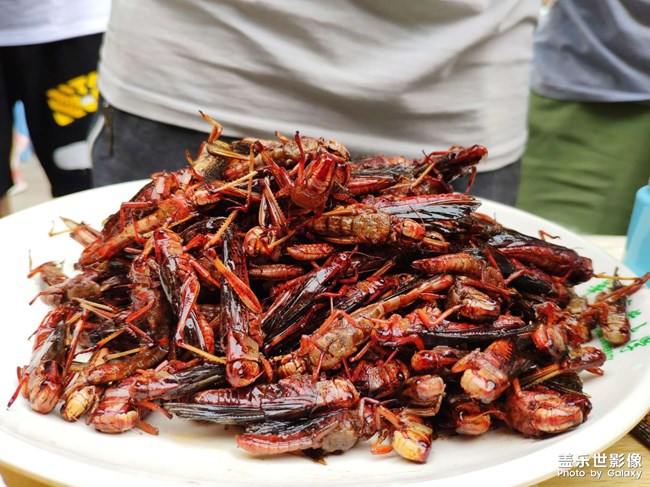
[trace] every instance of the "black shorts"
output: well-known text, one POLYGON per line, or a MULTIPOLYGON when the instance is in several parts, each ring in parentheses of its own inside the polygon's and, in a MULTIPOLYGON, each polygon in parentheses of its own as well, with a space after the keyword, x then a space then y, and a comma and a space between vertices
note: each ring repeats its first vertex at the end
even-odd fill
POLYGON ((35 152, 50 182, 53 197, 91 188, 90 160, 85 141, 93 118, 92 114, 97 111, 98 96, 96 84, 98 54, 103 34, 95 34, 76 38, 35 45, 0 47, 0 172, 0 197, 4 195, 13 184, 10 167, 10 154, 12 142, 13 115, 12 110, 16 101, 21 100, 24 104, 28 128, 35 152))
MULTIPOLYGON (((478 172, 469 192, 472 196, 488 199, 509 205, 514 206, 517 199, 520 179, 521 167, 521 159, 502 168, 490 171, 478 172)), ((452 186, 456 192, 465 192, 472 176, 468 175, 452 182, 452 186)))
MULTIPOLYGON (((103 109, 103 118, 97 119, 101 126, 91 148, 94 186, 102 186, 140 179, 147 179, 152 173, 164 170, 176 170, 188 165, 185 154, 188 149, 192 157, 196 157, 200 144, 208 138, 209 132, 208 128, 203 132, 154 121, 131 114, 105 103, 103 109)), ((470 191, 472 195, 489 199, 513 206, 516 200, 519 183, 521 161, 517 161, 500 169, 478 173, 470 191)), ((453 182, 454 190, 462 192, 466 190, 470 175, 453 182)), ((225 142, 231 142, 238 137, 223 135, 219 139, 225 142)))
MULTIPOLYGON (((91 131, 98 134, 92 142, 91 151, 93 167, 93 182, 96 187, 140 179, 148 179, 153 173, 165 170, 173 171, 188 166, 186 154, 188 150, 192 158, 196 157, 202 143, 208 139, 210 128, 206 122, 206 131, 199 131, 146 119, 119 109, 107 103, 103 103, 102 111, 103 117, 96 122, 102 127, 91 131)), ((218 140, 230 143, 238 138, 222 134, 218 140)))

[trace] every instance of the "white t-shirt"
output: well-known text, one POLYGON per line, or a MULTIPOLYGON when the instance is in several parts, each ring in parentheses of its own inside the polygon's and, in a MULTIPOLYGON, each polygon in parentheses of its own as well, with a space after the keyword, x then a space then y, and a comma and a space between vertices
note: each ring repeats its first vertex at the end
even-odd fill
POLYGON ((201 109, 224 125, 226 135, 270 138, 277 129, 289 136, 295 133, 337 139, 357 154, 385 153, 421 158, 422 153, 458 145, 482 144, 489 148, 489 157, 482 170, 497 169, 515 161, 522 154, 526 138, 526 118, 532 38, 539 8, 538 2, 527 0, 424 0, 408 2, 389 0, 354 0, 319 2, 303 0, 241 0, 233 1, 113 0, 112 13, 100 61, 99 87, 106 100, 121 110, 157 121, 203 131, 211 129, 197 112, 201 109))
POLYGON ((106 28, 110 9, 110 0, 0 0, 0 46, 30 45, 50 42, 103 32, 106 28))

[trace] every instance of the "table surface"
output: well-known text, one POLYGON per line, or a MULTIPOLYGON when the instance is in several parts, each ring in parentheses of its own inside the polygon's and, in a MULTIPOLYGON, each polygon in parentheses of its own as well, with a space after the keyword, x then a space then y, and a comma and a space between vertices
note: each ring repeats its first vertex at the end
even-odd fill
MULTIPOLYGON (((650 450, 634 436, 628 433, 603 452, 609 466, 610 459, 613 455, 627 458, 629 454, 641 455, 641 472, 643 472, 642 479, 617 477, 616 473, 621 473, 627 469, 592 468, 588 467, 579 469, 570 469, 574 472, 584 472, 584 477, 556 477, 540 483, 537 487, 564 487, 568 486, 589 487, 611 487, 634 486, 639 487, 650 484, 650 473, 645 473, 650 467, 650 450), (601 476, 597 478, 599 471, 601 476)), ((620 261, 624 251, 625 237, 619 236, 601 236, 591 235, 583 237, 591 242, 609 252, 620 261)), ((8 487, 52 487, 51 484, 46 484, 24 476, 18 472, 0 466, 0 473, 8 487)), ((583 452, 566 452, 568 454, 579 455, 583 452)))

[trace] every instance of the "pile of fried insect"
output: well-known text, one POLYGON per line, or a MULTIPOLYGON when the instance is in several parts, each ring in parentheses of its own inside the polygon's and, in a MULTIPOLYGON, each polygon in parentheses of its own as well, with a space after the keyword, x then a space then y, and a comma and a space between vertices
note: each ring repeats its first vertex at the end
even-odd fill
POLYGON ((36 412, 48 413, 60 404, 62 418, 73 422, 86 415, 86 422, 103 433, 121 433, 136 427, 155 434, 158 430, 144 420, 149 412, 238 426, 235 442, 246 451, 265 456, 301 450, 316 456, 345 451, 365 439, 374 454, 394 452, 413 462, 426 462, 434 438, 442 434, 480 435, 502 424, 526 436, 539 437, 568 431, 584 422, 592 408, 577 373, 602 374, 603 352, 586 345, 596 325, 614 346, 629 341, 630 331, 625 312, 625 296, 635 291, 649 276, 624 286, 619 279, 593 303, 575 294, 572 287, 593 277, 591 261, 560 245, 511 230, 477 211, 481 202, 466 193, 454 193, 449 183, 471 173, 488 152, 483 146, 455 147, 414 159, 382 155, 353 159, 340 142, 302 136, 286 137, 277 132, 277 140, 242 139, 231 144, 219 140, 221 125, 205 116, 214 129, 186 169, 154 174, 149 183, 105 221, 101 231, 66 219, 72 237, 84 247, 72 278, 50 261, 30 271, 48 286, 38 295, 53 307, 35 332, 31 363, 19 369, 19 386, 10 403, 22 392, 36 412))

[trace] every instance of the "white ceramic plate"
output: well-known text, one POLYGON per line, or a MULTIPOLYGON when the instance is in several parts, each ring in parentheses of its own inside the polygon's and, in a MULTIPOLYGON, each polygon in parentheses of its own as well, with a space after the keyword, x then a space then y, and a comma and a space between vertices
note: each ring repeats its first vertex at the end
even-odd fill
MULTIPOLYGON (((2 247, 0 254, 1 319, 0 361, 0 462, 46 481, 78 486, 153 485, 167 484, 196 485, 314 486, 329 485, 381 486, 390 485, 428 486, 466 485, 499 486, 529 485, 556 474, 561 456, 592 454, 603 450, 627 433, 645 413, 650 405, 650 369, 647 365, 650 353, 650 289, 645 287, 633 296, 629 308, 634 316, 631 320, 634 330, 630 344, 611 352, 602 378, 584 374, 586 392, 591 395, 594 408, 587 422, 572 432, 542 440, 526 439, 503 428, 477 438, 456 438, 435 440, 430 458, 425 465, 412 464, 394 455, 373 456, 364 442, 342 455, 328 457, 326 466, 295 456, 261 459, 252 457, 236 447, 231 433, 217 426, 201 426, 178 420, 167 421, 160 413, 149 417, 160 430, 158 437, 135 431, 115 436, 98 433, 82 422, 70 425, 56 414, 41 415, 31 411, 22 397, 8 410, 4 406, 16 387, 16 366, 28 363, 31 347, 28 339, 49 308, 39 302, 28 304, 37 291, 37 284, 27 279, 30 253, 35 265, 50 260, 65 260, 68 267, 77 260, 81 248, 67 236, 49 237, 48 232, 53 224, 60 229, 59 215, 90 223, 98 228, 102 220, 133 195, 144 182, 134 182, 80 193, 51 201, 0 220, 2 247)), ((496 217, 503 224, 534 236, 540 228, 561 237, 561 243, 593 259, 595 272, 610 273, 618 266, 623 274, 632 275, 627 269, 607 254, 569 231, 529 214, 493 202, 485 202, 480 211, 496 217)), ((579 288, 585 293, 601 281, 595 279, 579 288)))

